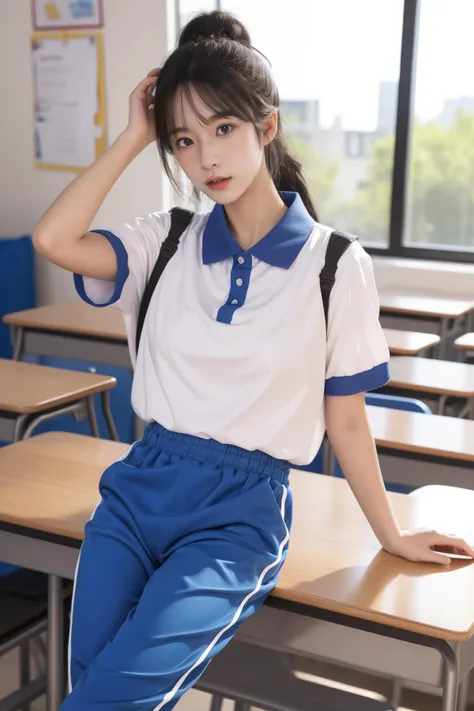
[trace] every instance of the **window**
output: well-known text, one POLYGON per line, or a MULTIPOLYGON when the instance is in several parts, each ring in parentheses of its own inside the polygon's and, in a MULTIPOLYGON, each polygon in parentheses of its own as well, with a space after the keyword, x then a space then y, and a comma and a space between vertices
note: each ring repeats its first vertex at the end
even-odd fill
POLYGON ((303 164, 307 181, 322 223, 359 234, 363 241, 383 246, 388 244, 392 159, 400 58, 403 0, 330 0, 293 0, 290 13, 287 2, 276 0, 269 5, 251 0, 222 0, 222 8, 234 13, 248 27, 254 45, 269 58, 280 95, 282 122, 290 139, 290 145, 303 164))
POLYGON ((472 29, 474 25, 474 1, 468 0, 421 0, 420 9, 416 79, 414 97, 414 114, 411 138, 406 224, 403 237, 405 246, 474 250, 474 76, 472 70, 474 63, 474 46, 472 42, 472 29))
POLYGON ((254 45, 270 60, 281 99, 281 117, 293 151, 303 163, 306 178, 322 223, 357 234, 372 254, 474 262, 474 81, 472 74, 474 51, 470 36, 474 21, 474 0, 311 0, 293 0, 290 13, 284 0, 275 0, 271 4, 249 0, 180 0, 182 24, 198 11, 219 8, 232 12, 248 26, 254 45))

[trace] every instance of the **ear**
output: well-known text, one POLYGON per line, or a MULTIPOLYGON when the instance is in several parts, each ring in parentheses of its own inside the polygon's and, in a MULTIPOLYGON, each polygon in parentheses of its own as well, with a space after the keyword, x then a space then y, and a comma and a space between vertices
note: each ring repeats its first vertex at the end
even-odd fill
POLYGON ((268 145, 275 137, 277 133, 278 129, 278 112, 274 110, 265 120, 263 124, 263 146, 268 145))

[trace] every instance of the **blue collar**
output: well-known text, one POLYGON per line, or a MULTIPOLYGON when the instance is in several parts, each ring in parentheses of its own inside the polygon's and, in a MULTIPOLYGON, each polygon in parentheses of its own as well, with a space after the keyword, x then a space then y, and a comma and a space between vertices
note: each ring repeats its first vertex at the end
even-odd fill
MULTIPOLYGON (((279 193, 288 210, 276 226, 248 251, 252 255, 272 266, 288 269, 293 263, 313 230, 315 222, 307 211, 299 194, 295 192, 281 191, 279 193)), ((203 235, 202 259, 204 264, 212 264, 232 257, 244 252, 230 231, 226 219, 224 207, 220 204, 216 204, 209 216, 203 235)))

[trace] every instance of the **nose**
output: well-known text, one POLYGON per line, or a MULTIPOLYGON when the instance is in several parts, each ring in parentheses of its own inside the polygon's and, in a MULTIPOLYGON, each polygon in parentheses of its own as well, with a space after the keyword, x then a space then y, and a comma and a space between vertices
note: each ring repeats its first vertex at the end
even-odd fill
POLYGON ((206 171, 210 171, 219 165, 219 159, 217 153, 217 147, 214 141, 210 140, 211 141, 202 141, 200 149, 200 158, 202 169, 206 171))

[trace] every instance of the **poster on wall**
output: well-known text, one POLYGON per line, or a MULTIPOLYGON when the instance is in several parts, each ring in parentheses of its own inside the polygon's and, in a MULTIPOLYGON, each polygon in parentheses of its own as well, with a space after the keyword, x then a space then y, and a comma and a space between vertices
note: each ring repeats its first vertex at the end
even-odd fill
POLYGON ((31 0, 33 24, 36 31, 77 29, 90 29, 103 27, 103 0, 31 0))
POLYGON ((34 89, 35 145, 35 164, 37 168, 78 172, 92 163, 105 149, 105 130, 106 122, 105 89, 103 61, 103 39, 101 34, 88 31, 72 31, 60 33, 34 33, 31 38, 34 89))

